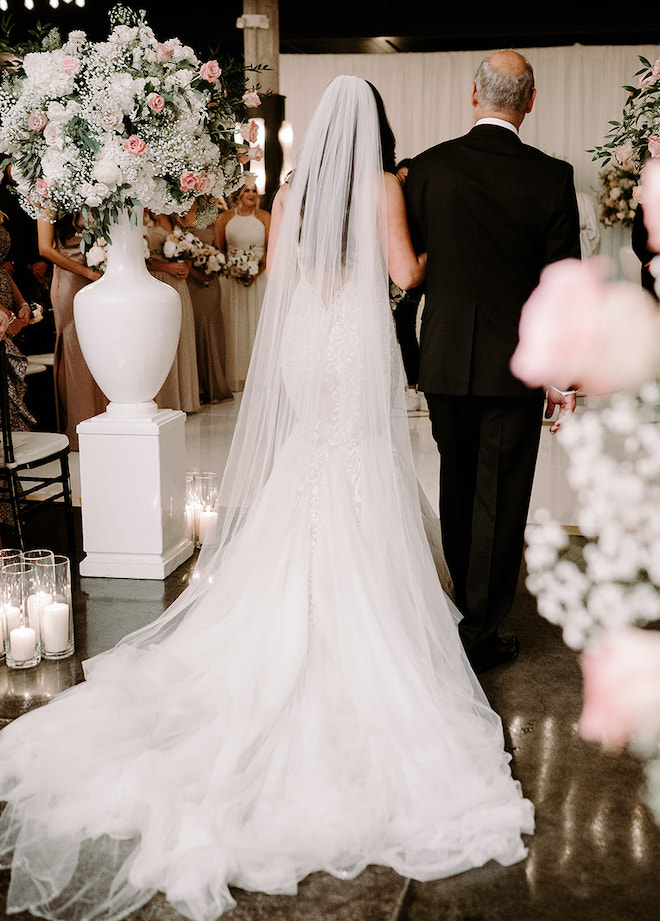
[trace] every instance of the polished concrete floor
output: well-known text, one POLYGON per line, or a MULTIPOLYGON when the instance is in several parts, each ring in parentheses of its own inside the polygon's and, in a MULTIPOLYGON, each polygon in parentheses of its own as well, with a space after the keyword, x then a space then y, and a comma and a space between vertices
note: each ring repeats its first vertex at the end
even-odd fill
MULTIPOLYGON (((450 879, 423 883, 405 880, 383 867, 368 868, 357 880, 343 882, 319 873, 303 881, 296 897, 236 892, 238 905, 227 917, 237 921, 504 921, 653 921, 660 918, 660 835, 644 803, 643 772, 637 760, 627 753, 612 755, 581 739, 576 727, 581 707, 581 684, 578 658, 563 643, 558 630, 539 617, 521 576, 518 595, 505 627, 520 637, 521 653, 517 662, 482 675, 483 688, 503 721, 514 774, 536 807, 537 831, 528 840, 528 859, 508 869, 492 863, 450 879)), ((80 661, 111 646, 127 632, 156 618, 185 586, 194 565, 194 558, 162 582, 79 578, 75 570, 82 553, 78 519, 78 542, 74 555, 76 655, 67 661, 46 663, 20 674, 0 664, 0 726, 31 707, 44 704, 61 690, 82 679, 80 661)), ((187 421, 187 463, 202 470, 222 471, 239 400, 207 408, 187 421)), ((438 461, 425 414, 410 416, 411 435, 419 479, 432 502, 436 502, 438 461)), ((35 527, 30 544, 67 552, 61 517, 57 509, 35 527)), ((180 921, 181 917, 158 895, 129 921, 180 921)), ((4 918, 7 872, 0 876, 0 918, 4 918)), ((71 466, 74 491, 79 496, 76 455, 71 466)), ((10 915, 17 921, 28 921, 29 915, 10 915)))

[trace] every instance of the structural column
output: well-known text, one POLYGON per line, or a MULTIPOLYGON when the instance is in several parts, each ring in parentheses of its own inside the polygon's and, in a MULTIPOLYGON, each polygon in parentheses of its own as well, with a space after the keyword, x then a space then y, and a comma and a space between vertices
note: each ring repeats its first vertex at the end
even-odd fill
POLYGON ((266 65, 267 69, 253 76, 260 85, 261 107, 247 111, 250 118, 263 118, 265 126, 264 153, 265 173, 264 207, 269 209, 275 194, 280 185, 283 157, 279 134, 284 118, 284 97, 279 94, 279 13, 278 0, 244 0, 243 13, 236 25, 244 31, 244 61, 247 68, 251 65, 266 65))

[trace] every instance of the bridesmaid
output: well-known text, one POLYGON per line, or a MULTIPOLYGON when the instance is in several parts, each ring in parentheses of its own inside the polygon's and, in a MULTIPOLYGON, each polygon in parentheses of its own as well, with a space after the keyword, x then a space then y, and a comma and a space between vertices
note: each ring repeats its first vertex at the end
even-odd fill
MULTIPOLYGON (((221 290, 218 276, 206 274, 192 265, 187 280, 193 306, 200 393, 202 403, 218 403, 233 400, 233 394, 226 381, 224 371, 226 355, 224 323, 221 308, 221 290)), ((198 237, 203 244, 214 246, 215 241, 215 229, 213 223, 205 228, 199 228, 194 225, 196 208, 194 205, 187 218, 187 229, 198 237)))
POLYGON ((260 200, 257 190, 244 185, 233 196, 233 207, 221 214, 216 222, 215 246, 228 256, 251 248, 260 259, 259 272, 248 285, 232 277, 221 278, 222 310, 226 341, 225 377, 232 391, 243 391, 258 324, 267 279, 264 273, 270 224, 270 214, 259 207, 260 200))
POLYGON ((194 413, 201 409, 195 335, 195 325, 192 302, 186 281, 190 272, 190 262, 183 260, 167 260, 162 253, 163 244, 173 232, 175 225, 173 216, 154 214, 145 209, 144 220, 150 255, 148 266, 153 276, 172 286, 180 294, 182 310, 182 324, 177 352, 171 369, 163 386, 154 399, 159 407, 194 413))
MULTIPOLYGON (((26 357, 12 339, 29 324, 31 316, 30 306, 25 300, 6 264, 12 241, 11 236, 5 223, 6 215, 0 210, 0 339, 4 339, 6 359, 6 379, 11 429, 17 431, 29 431, 35 427, 36 421, 24 402, 27 389, 25 380, 28 362, 26 357)), ((6 503, 2 502, 0 508, 6 511, 6 503)))
POLYGON ((80 245, 81 240, 79 223, 74 216, 67 216, 54 224, 42 219, 37 222, 39 254, 53 264, 51 295, 56 332, 54 359, 54 375, 58 428, 69 437, 70 448, 76 452, 79 448, 76 427, 78 423, 104 412, 108 401, 92 377, 81 351, 74 323, 73 302, 75 294, 87 284, 101 277, 101 273, 87 266, 80 245))

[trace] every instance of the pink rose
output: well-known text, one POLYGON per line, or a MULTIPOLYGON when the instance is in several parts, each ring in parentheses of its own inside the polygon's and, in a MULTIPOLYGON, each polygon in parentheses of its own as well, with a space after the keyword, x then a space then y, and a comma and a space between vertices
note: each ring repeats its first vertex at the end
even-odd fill
POLYGON ((631 162, 633 153, 632 144, 629 142, 623 145, 619 145, 614 148, 614 154, 616 159, 622 166, 627 167, 631 165, 631 162))
POLYGON ((47 117, 45 112, 37 110, 30 112, 28 116, 27 122, 30 129, 36 132, 42 131, 45 127, 47 123, 47 117))
POLYGON ((47 181, 41 178, 36 180, 35 185, 35 189, 38 194, 43 197, 48 197, 49 193, 49 185, 47 181))
POLYGON ((71 55, 67 55, 62 58, 62 68, 67 74, 73 76, 79 73, 81 69, 81 63, 79 59, 71 55))
POLYGON ((181 175, 180 180, 180 186, 183 191, 190 191, 196 189, 196 183, 197 179, 193 171, 187 171, 181 175))
POLYGON ((654 376, 660 361, 660 316, 650 295, 641 286, 621 281, 607 282, 604 277, 605 260, 597 258, 588 260, 568 259, 547 266, 543 271, 539 284, 523 307, 519 327, 519 342, 511 361, 512 373, 531 387, 555 386, 565 390, 577 383, 586 393, 601 394, 640 386, 654 376))
POLYGON ((172 57, 174 52, 172 48, 171 48, 165 43, 158 42, 156 48, 156 56, 158 61, 162 63, 169 61, 172 57))
POLYGON ((254 189, 256 186, 256 174, 249 172, 243 172, 243 184, 246 188, 250 189, 254 189))
POLYGON ((43 133, 46 142, 51 145, 57 142, 61 135, 61 129, 57 122, 49 122, 46 126, 43 133))
POLYGON ((219 78, 222 72, 216 60, 212 60, 201 65, 200 75, 206 82, 216 82, 219 78))
POLYGON ((163 110, 165 103, 163 96, 157 93, 153 92, 148 94, 146 101, 150 109, 156 113, 160 113, 163 110))
POLYGON ((253 108, 261 105, 261 100, 258 93, 255 91, 246 92, 243 96, 243 99, 247 107, 253 108))
POLYGON ((660 59, 655 61, 650 74, 645 77, 640 77, 638 84, 641 89, 644 89, 648 86, 654 83, 657 77, 660 76, 660 59))
POLYGON ((656 738, 660 729, 660 633, 630 627, 620 630, 583 654, 582 663, 584 704, 579 726, 584 739, 602 742, 607 748, 620 749, 636 734, 649 738, 656 738))
POLYGON ((252 119, 249 124, 241 126, 240 133, 244 140, 245 140, 252 144, 256 143, 258 136, 258 124, 252 119))
POLYGON ((146 142, 133 133, 124 143, 124 149, 130 153, 137 156, 144 154, 146 151, 146 142))
POLYGON ((660 157, 660 140, 659 136, 651 135, 648 140, 648 147, 649 153, 652 158, 656 158, 660 157))
POLYGON ((211 186, 211 182, 208 176, 204 175, 199 175, 201 176, 196 177, 195 186, 196 191, 201 194, 205 194, 211 186))

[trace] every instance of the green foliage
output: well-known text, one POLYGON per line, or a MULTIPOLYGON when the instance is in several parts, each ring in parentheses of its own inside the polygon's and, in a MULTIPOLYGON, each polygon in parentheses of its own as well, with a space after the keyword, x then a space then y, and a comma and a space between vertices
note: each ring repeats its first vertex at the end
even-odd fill
POLYGON ((610 128, 604 143, 586 151, 593 154, 593 160, 602 160, 604 167, 613 160, 620 163, 615 152, 617 148, 625 148, 630 161, 625 164, 638 173, 649 156, 649 139, 660 134, 660 75, 653 75, 654 65, 642 55, 637 55, 642 66, 635 75, 638 79, 637 85, 627 85, 622 88, 628 93, 620 119, 609 121, 610 128))

